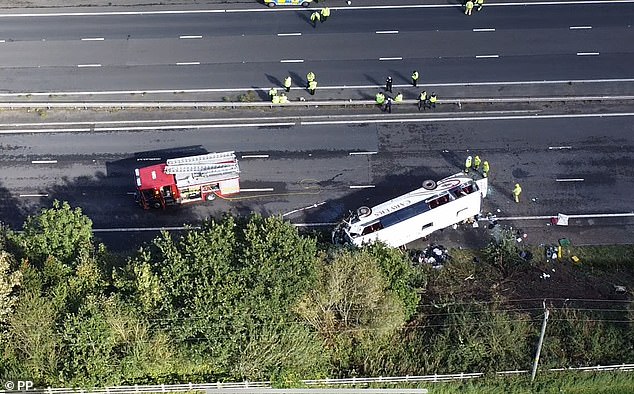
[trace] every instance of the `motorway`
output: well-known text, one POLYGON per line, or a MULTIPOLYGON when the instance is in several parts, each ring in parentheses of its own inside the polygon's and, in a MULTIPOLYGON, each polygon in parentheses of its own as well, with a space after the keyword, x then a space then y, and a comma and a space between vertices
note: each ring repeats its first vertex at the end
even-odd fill
MULTIPOLYGON (((387 73, 391 73, 397 83, 408 82, 412 68, 422 71, 422 81, 430 83, 455 82, 555 80, 566 79, 632 79, 634 3, 580 4, 516 6, 491 6, 471 17, 464 17, 458 7, 443 6, 420 8, 375 9, 335 8, 329 21, 313 29, 308 20, 310 10, 281 8, 271 12, 257 9, 251 11, 154 14, 129 14, 69 15, 64 13, 0 15, 0 42, 3 52, 0 62, 4 93, 135 90, 269 87, 290 72, 296 85, 302 84, 309 68, 316 73, 321 86, 351 86, 383 83, 387 73)), ((351 91, 355 96, 364 92, 351 91)))
MULTIPOLYGON (((303 85, 306 71, 313 70, 319 78, 318 100, 371 99, 388 74, 410 99, 416 97, 417 90, 406 87, 412 68, 422 72, 421 84, 433 85, 443 99, 443 83, 451 96, 519 97, 517 103, 452 105, 442 103, 433 114, 417 112, 415 106, 401 107, 390 115, 373 108, 294 107, 282 108, 147 110, 41 110, 47 105, 32 103, 39 111, 7 110, 0 114, 0 219, 16 229, 27 215, 59 198, 81 207, 99 229, 175 227, 225 212, 279 214, 300 224, 328 224, 361 205, 373 205, 420 186, 424 179, 438 179, 459 171, 466 156, 478 154, 491 163, 491 189, 484 208, 502 217, 538 217, 558 214, 617 214, 634 212, 634 112, 631 100, 530 102, 538 96, 569 96, 573 99, 597 93, 634 95, 633 2, 597 4, 496 5, 468 18, 458 8, 446 5, 389 9, 337 8, 327 22, 313 29, 307 21, 308 10, 287 9, 228 12, 68 14, 64 13, 0 15, 1 75, 3 84, 0 100, 54 101, 62 92, 70 100, 89 101, 108 91, 118 100, 144 100, 130 92, 200 90, 209 101, 249 89, 269 89, 290 73, 296 85, 303 85), (161 212, 142 210, 133 204, 133 168, 177 156, 234 149, 241 160, 243 193, 234 199, 161 212), (524 188, 522 204, 513 203, 509 192, 516 181, 524 188)), ((533 238, 568 236, 583 243, 627 242, 634 238, 634 217, 573 219, 569 228, 533 238)), ((545 230, 545 219, 522 219, 511 222, 538 233, 545 230)), ((291 100, 311 99, 299 86, 290 93, 291 100)), ((453 238, 456 233, 446 232, 439 237, 453 238)), ((194 96, 179 93, 180 101, 194 96)))

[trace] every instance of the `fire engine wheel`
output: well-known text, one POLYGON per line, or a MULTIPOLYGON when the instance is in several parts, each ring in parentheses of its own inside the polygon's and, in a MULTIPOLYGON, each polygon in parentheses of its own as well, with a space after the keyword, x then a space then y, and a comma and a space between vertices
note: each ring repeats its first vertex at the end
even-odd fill
POLYGON ((160 202, 156 201, 157 202, 152 203, 152 207, 156 209, 158 209, 162 208, 162 206, 160 202))
POLYGON ((437 186, 436 182, 432 180, 425 180, 422 185, 423 188, 429 190, 434 190, 437 186))
POLYGON ((208 201, 212 201, 216 198, 216 194, 212 192, 206 195, 206 200, 208 201))
POLYGON ((360 217, 364 217, 369 216, 372 212, 371 208, 370 208, 366 206, 363 206, 357 209, 357 215, 360 217))

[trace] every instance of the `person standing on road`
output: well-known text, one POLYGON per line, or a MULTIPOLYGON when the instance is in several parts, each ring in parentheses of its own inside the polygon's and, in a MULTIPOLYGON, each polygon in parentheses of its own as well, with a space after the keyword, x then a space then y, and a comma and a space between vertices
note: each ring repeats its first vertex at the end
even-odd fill
POLYGON ((424 89, 420 94, 419 96, 418 107, 419 112, 421 109, 422 108, 426 109, 427 103, 427 93, 424 89))
POLYGON ((320 16, 320 12, 318 11, 316 11, 311 14, 310 19, 312 23, 314 28, 316 27, 317 23, 318 22, 319 22, 321 18, 320 16))
POLYGON ((396 103, 401 103, 403 100, 403 94, 400 92, 395 96, 394 101, 396 103))
POLYGON ((412 85, 415 87, 417 87, 417 83, 419 78, 419 74, 418 71, 414 70, 411 77, 412 79, 412 85))
POLYGON ((314 95, 317 87, 317 81, 315 80, 311 80, 313 81, 309 82, 309 91, 310 95, 314 95))
POLYGON ((516 203, 519 203, 519 198, 522 191, 522 189, 518 182, 517 184, 516 182, 514 189, 513 190, 513 195, 516 203))
POLYGON ((477 154, 474 158, 474 168, 477 172, 478 171, 481 164, 481 160, 479 156, 477 154))
POLYGON ((392 98, 388 96, 386 100, 385 107, 385 111, 386 109, 388 113, 391 113, 392 111, 392 98))
POLYGON ((468 156, 465 161, 465 173, 469 173, 470 168, 471 170, 472 164, 472 156, 468 156))
POLYGON ((314 81, 316 77, 314 73, 311 71, 309 72, 308 72, 306 76, 307 82, 307 88, 310 84, 310 82, 314 81))
POLYGON ((291 91, 290 90, 292 84, 292 80, 290 76, 287 76, 284 81, 284 87, 287 93, 291 91))
POLYGON ((474 6, 474 4, 472 0, 468 0, 465 5, 465 15, 469 15, 469 17, 472 13, 472 10, 474 6))
POLYGON ((325 7, 320 10, 321 17, 321 21, 322 23, 326 21, 326 20, 330 15, 330 11, 329 7, 325 7))
POLYGON ((429 99, 430 108, 433 109, 437 108, 436 107, 437 97, 435 93, 433 91, 429 99))
POLYGON ((483 7, 484 1, 485 0, 475 0, 475 6, 477 11, 481 11, 483 7))
POLYGON ((392 77, 390 76, 388 76, 386 80, 386 88, 385 90, 391 93, 392 91, 392 77))
POLYGON ((482 169, 483 177, 488 177, 489 169, 489 162, 484 160, 482 169))

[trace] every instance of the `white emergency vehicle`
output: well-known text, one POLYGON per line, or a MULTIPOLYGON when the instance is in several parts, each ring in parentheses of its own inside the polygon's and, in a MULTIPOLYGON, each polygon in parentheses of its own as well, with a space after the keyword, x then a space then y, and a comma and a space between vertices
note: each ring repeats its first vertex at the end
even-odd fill
POLYGON ((428 235, 437 230, 442 229, 475 217, 480 213, 482 200, 487 194, 487 178, 476 180, 462 172, 436 182, 429 180, 424 182, 423 187, 373 207, 361 207, 339 223, 333 231, 332 237, 335 244, 352 244, 358 246, 379 241, 393 247, 399 247, 428 235))

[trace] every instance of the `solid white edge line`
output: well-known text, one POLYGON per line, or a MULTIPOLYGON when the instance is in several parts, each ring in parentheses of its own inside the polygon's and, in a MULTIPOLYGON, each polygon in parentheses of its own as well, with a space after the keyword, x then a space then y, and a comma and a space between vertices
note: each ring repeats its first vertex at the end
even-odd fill
POLYGON ((100 64, 81 64, 76 66, 79 68, 91 68, 102 67, 102 65, 100 64))
POLYGON ((274 191, 274 188, 256 188, 252 189, 240 189, 240 192, 270 192, 274 191))
MULTIPOLYGON (((566 216, 572 219, 578 219, 601 218, 629 217, 634 217, 634 212, 629 212, 627 213, 615 213, 611 214, 607 213, 599 214, 571 214, 566 216)), ((557 216, 557 213, 552 215, 530 216, 506 217, 496 217, 495 220, 538 220, 549 219, 557 216)))
POLYGON ((305 61, 302 59, 283 59, 279 61, 282 63, 302 63, 305 61))
POLYGON ((153 126, 155 127, 145 126, 115 127, 85 128, 70 128, 28 129, 0 130, 0 134, 14 134, 37 133, 58 133, 81 132, 98 131, 96 132, 115 131, 132 131, 155 130, 172 130, 193 129, 216 128, 258 127, 269 127, 292 126, 297 124, 293 122, 279 122, 275 123, 255 123, 233 124, 201 124, 183 125, 161 126, 153 126))
POLYGON ((41 194, 19 194, 19 197, 48 197, 49 195, 48 193, 45 193, 41 194))
POLYGON ((179 39, 201 39, 204 37, 201 35, 183 35, 179 36, 179 39))
POLYGON ((495 54, 491 54, 493 55, 476 55, 475 57, 476 59, 487 58, 499 58, 499 55, 495 54))
POLYGON ((600 54, 599 52, 577 52, 576 55, 579 56, 596 56, 600 54))
POLYGON ((601 118, 608 117, 634 116, 634 113, 612 113, 608 114, 602 113, 600 114, 564 114, 542 115, 497 116, 475 117, 461 117, 457 118, 453 117, 425 118, 410 119, 406 118, 390 119, 378 119, 352 120, 340 121, 336 120, 320 121, 301 121, 299 125, 322 125, 345 124, 367 124, 390 123, 415 123, 457 121, 495 120, 514 120, 537 119, 579 118, 593 118, 597 117, 601 118))
MULTIPOLYGON (((134 94, 198 93, 229 92, 243 92, 250 89, 255 89, 252 87, 241 87, 239 88, 212 88, 190 89, 170 89, 126 90, 98 91, 59 91, 11 92, 13 93, 0 92, 0 97, 42 96, 46 96, 99 95, 134 94)), ((519 86, 536 84, 541 85, 595 83, 630 83, 634 82, 634 78, 614 78, 616 79, 562 80, 540 80, 518 81, 480 82, 467 82, 426 84, 426 86, 440 87, 471 86, 519 86)), ((330 86, 322 87, 319 89, 355 89, 376 88, 376 85, 342 85, 340 86, 330 86)), ((269 87, 256 87, 256 89, 263 91, 268 91, 269 87)))
POLYGON ((475 28, 471 31, 476 32, 494 32, 497 30, 494 28, 475 28))
POLYGON ((269 127, 290 126, 294 126, 295 122, 278 122, 276 123, 255 123, 233 124, 210 124, 188 125, 155 126, 141 126, 119 127, 96 127, 91 130, 98 131, 115 131, 119 130, 121 131, 148 130, 160 130, 183 129, 219 128, 251 127, 269 127))
MULTIPOLYGON (((192 230, 197 230, 201 228, 200 226, 175 226, 171 227, 153 227, 121 228, 93 228, 92 232, 132 232, 155 231, 169 231, 192 230)), ((634 217, 634 212, 629 212, 627 213, 603 214, 592 214, 566 215, 572 219, 606 218, 627 217, 634 217)), ((532 216, 502 217, 495 217, 496 220, 546 220, 557 216, 557 214, 552 215, 532 216)), ((315 223, 291 223, 297 227, 319 227, 334 226, 338 224, 337 222, 317 222, 315 223)), ((479 219, 482 220, 489 220, 487 219, 479 219)))
POLYGON ((292 214, 310 209, 318 207, 327 203, 326 202, 325 200, 324 202, 316 203, 312 205, 305 207, 292 210, 281 215, 283 216, 281 217, 285 217, 292 214))
POLYGON ((571 178, 565 179, 566 178, 562 179, 556 179, 556 182, 582 182, 586 179, 582 178, 571 178))
POLYGON ((367 151, 363 152, 349 152, 350 157, 351 156, 356 155, 374 155, 378 153, 377 151, 367 151))
POLYGON ((242 159, 249 158, 269 158, 269 155, 242 155, 241 157, 242 159))
POLYGON ((81 38, 82 41, 103 41, 106 39, 102 37, 89 37, 87 38, 81 38))
POLYGON ((374 33, 379 34, 397 34, 400 32, 397 30, 387 30, 385 31, 377 31, 374 33))
POLYGON ((32 160, 31 163, 34 164, 57 164, 58 161, 56 160, 32 160))
POLYGON ((579 30, 592 29, 592 26, 570 26, 569 29, 572 30, 579 30))
POLYGON ((568 149, 572 149, 572 146, 549 146, 548 149, 551 150, 559 150, 568 149))
POLYGON ((200 62, 177 62, 176 65, 179 66, 196 65, 200 65, 200 62))
POLYGON ((298 33, 279 33, 276 35, 280 37, 293 36, 300 36, 303 34, 300 32, 296 32, 298 33))
POLYGON ((350 185, 349 188, 352 189, 360 189, 373 188, 377 187, 374 185, 350 185))
POLYGON ((382 61, 386 61, 399 60, 403 60, 403 58, 401 57, 380 57, 379 60, 382 61))
POLYGON ((3 39, 4 40, 0 40, 0 43, 4 43, 7 41, 3 39))

